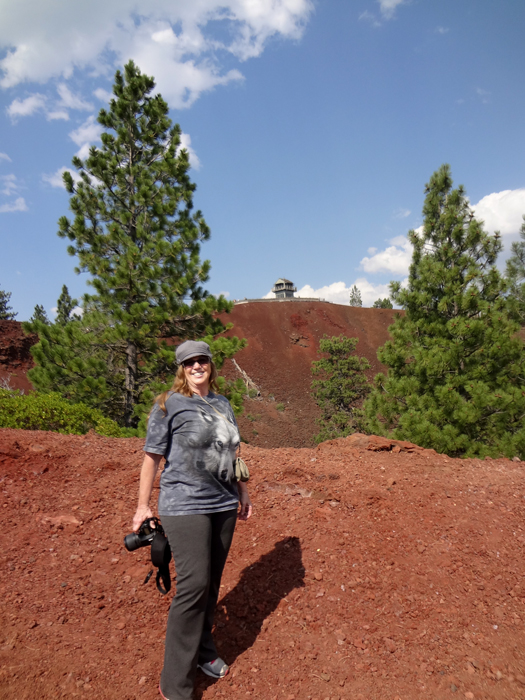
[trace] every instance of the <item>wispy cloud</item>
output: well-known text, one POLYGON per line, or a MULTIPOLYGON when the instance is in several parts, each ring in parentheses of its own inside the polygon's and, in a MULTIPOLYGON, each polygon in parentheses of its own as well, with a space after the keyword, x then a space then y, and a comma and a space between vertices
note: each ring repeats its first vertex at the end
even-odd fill
POLYGON ((102 88, 97 88, 97 89, 93 91, 93 95, 102 102, 104 102, 108 103, 113 96, 111 92, 102 88))
POLYGON ((12 196, 18 192, 20 188, 20 185, 17 178, 14 174, 8 174, 0 176, 0 194, 7 196, 12 196))
POLYGON ((0 161, 3 160, 7 161, 8 162, 12 162, 11 158, 5 153, 1 153, 0 151, 0 161))
POLYGON ((439 27, 436 27, 436 33, 443 35, 449 32, 451 30, 447 27, 441 26, 437 26, 439 27))
POLYGON ((382 16, 386 19, 391 19, 394 15, 396 8, 401 5, 405 4, 405 0, 379 0, 380 9, 382 16))
POLYGON ((484 89, 477 87, 476 89, 476 93, 482 103, 486 104, 489 103, 490 99, 490 92, 484 89))
POLYGON ((82 125, 69 133, 70 137, 80 148, 77 154, 79 158, 84 159, 89 155, 90 146, 95 142, 100 141, 100 137, 103 130, 102 126, 97 122, 94 115, 90 115, 82 125))
POLYGON ((30 116, 36 112, 45 110, 46 102, 47 99, 45 95, 39 93, 35 93, 24 99, 20 99, 16 98, 7 108, 7 114, 14 122, 20 117, 30 116))
POLYGON ((406 218, 411 215, 411 210, 404 208, 399 208, 394 212, 393 217, 396 219, 401 219, 406 218))
POLYGON ((406 3, 407 0, 377 0, 379 5, 379 15, 369 10, 365 10, 359 15, 359 19, 369 22, 374 27, 380 27, 384 21, 390 20, 394 17, 397 7, 406 3))
POLYGON ((90 111, 94 108, 91 103, 72 93, 72 92, 65 83, 61 83, 56 87, 60 98, 60 105, 66 108, 75 110, 90 111))
POLYGON ((13 202, 0 205, 0 213, 22 212, 29 210, 23 197, 19 197, 13 202))

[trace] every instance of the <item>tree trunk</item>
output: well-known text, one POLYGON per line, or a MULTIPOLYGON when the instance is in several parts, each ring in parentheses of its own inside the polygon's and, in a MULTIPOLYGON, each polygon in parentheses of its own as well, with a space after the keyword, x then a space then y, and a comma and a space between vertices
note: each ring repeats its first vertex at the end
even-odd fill
POLYGON ((137 346, 132 342, 128 340, 126 352, 127 361, 126 365, 125 382, 125 391, 124 423, 126 427, 132 427, 133 417, 133 413, 135 402, 135 388, 137 372, 137 346))

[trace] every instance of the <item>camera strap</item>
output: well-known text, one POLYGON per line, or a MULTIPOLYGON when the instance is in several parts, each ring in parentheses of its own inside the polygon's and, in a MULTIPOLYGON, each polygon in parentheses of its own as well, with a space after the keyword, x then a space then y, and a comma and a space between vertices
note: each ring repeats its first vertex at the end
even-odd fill
POLYGON ((151 544, 151 560, 153 565, 158 568, 156 579, 157 589, 165 596, 171 588, 171 580, 169 566, 172 555, 168 540, 163 533, 156 532, 151 544), (162 580, 162 586, 160 582, 162 580))

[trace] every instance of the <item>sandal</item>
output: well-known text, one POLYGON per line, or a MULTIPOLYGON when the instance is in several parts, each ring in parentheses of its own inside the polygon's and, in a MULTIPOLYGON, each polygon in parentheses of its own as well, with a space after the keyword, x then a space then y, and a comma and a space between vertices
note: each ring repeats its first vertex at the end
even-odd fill
POLYGON ((222 678, 228 674, 229 670, 229 667, 222 659, 218 658, 211 662, 199 663, 198 666, 205 674, 213 678, 217 679, 222 678))

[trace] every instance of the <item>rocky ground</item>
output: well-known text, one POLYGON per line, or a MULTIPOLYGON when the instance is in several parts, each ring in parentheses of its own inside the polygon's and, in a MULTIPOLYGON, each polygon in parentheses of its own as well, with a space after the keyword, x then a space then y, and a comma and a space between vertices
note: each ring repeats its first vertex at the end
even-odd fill
MULTIPOLYGON (((196 699, 312 700, 519 699, 525 698, 525 517, 525 474, 523 463, 504 460, 456 460, 404 443, 357 435, 306 449, 245 447, 244 455, 252 470, 251 488, 255 513, 249 522, 239 524, 225 573, 215 632, 219 649, 231 667, 230 676, 218 682, 199 674, 196 699)), ((161 597, 152 582, 142 585, 149 568, 147 550, 127 553, 122 538, 129 531, 137 493, 142 441, 0 429, 0 475, 2 517, 0 601, 0 697, 4 700, 85 698, 154 700, 163 657, 164 628, 171 595, 161 597)))

